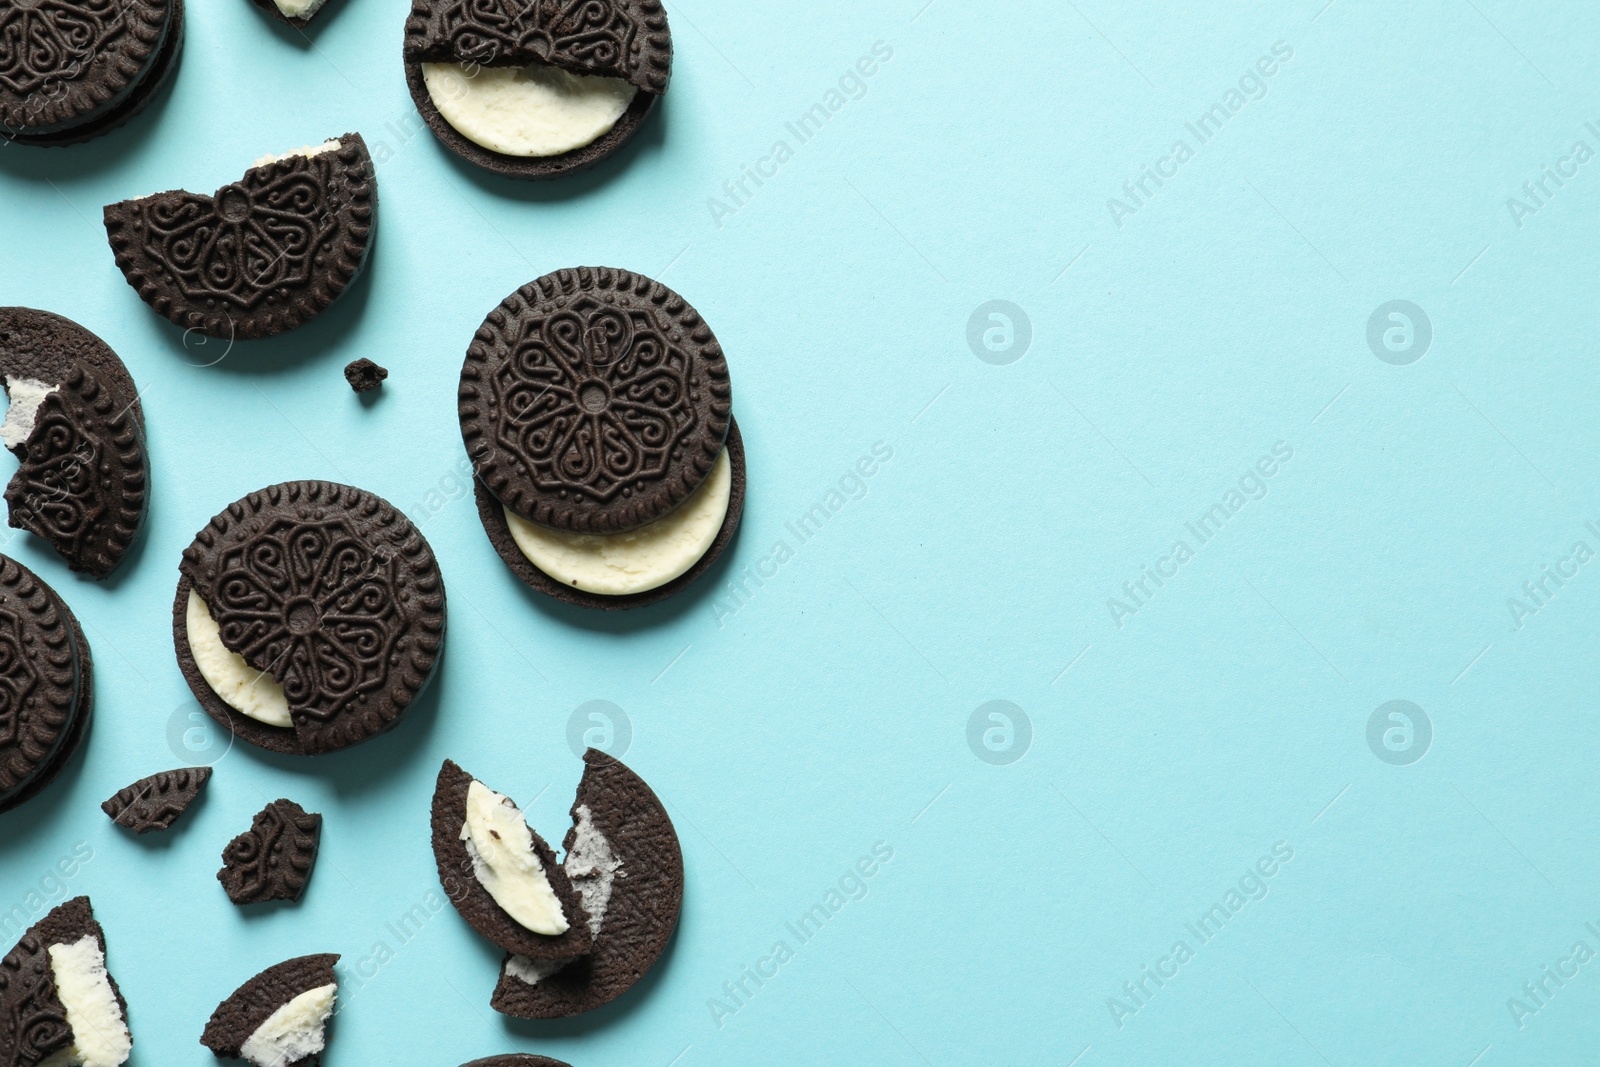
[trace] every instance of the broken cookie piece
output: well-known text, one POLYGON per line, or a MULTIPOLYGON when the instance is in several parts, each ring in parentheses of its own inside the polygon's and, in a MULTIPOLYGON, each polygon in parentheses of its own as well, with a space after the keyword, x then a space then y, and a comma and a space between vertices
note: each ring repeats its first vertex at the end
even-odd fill
POLYGON ((443 889, 460 914, 481 935, 501 949, 544 961, 568 959, 589 951, 588 917, 577 893, 548 844, 528 827, 516 804, 447 760, 438 775, 432 810, 433 848, 443 889))
POLYGON ((221 854, 225 866, 216 873, 231 901, 237 905, 275 900, 299 901, 304 892, 317 856, 322 818, 319 814, 308 813, 292 800, 280 799, 269 804, 253 818, 251 828, 231 841, 221 854))
POLYGON ((666 12, 659 0, 590 0, 580 5, 554 3, 547 0, 414 0, 406 25, 404 54, 407 83, 421 116, 443 145, 467 161, 495 173, 514 178, 546 178, 573 172, 598 162, 625 144, 640 128, 669 85, 672 60, 672 40, 666 12))
POLYGON ((364 741, 393 728, 433 677, 443 646, 446 610, 444 586, 432 550, 415 526, 385 500, 352 486, 300 480, 267 487, 227 506, 203 529, 183 555, 173 613, 173 635, 180 667, 202 709, 236 736, 275 753, 322 755, 364 741))
POLYGON ((101 805, 102 810, 116 823, 139 834, 166 830, 185 812, 208 782, 213 769, 207 766, 180 768, 151 775, 124 788, 101 805))
POLYGON ((119 268, 144 302, 180 327, 223 340, 266 338, 300 326, 326 309, 352 284, 367 262, 376 220, 377 188, 372 162, 362 136, 354 133, 314 146, 262 158, 238 180, 207 196, 176 190, 106 206, 104 224, 119 268))
POLYGON ((125 1002, 107 969, 104 931, 94 918, 88 897, 78 897, 61 904, 33 926, 0 962, 0 1051, 8 1064, 60 1067, 120 1067, 130 1056, 132 1045, 125 1002))
POLYGON ((309 27, 312 18, 328 5, 329 0, 252 0, 256 7, 276 19, 299 30, 303 31, 309 27))
POLYGON ((389 375, 387 369, 364 357, 349 363, 344 370, 345 379, 356 393, 365 393, 379 388, 389 375))
POLYGON ((585 753, 585 770, 571 811, 573 824, 566 836, 563 869, 581 898, 592 943, 587 954, 573 961, 534 959, 513 953, 507 956, 490 1005, 502 1014, 531 1019, 565 1018, 597 1008, 626 993, 653 966, 670 940, 681 910, 684 882, 681 846, 664 806, 644 780, 615 758, 592 748, 585 753))
POLYGON ((218 1057, 244 1059, 258 1067, 316 1067, 327 1044, 327 1026, 336 1005, 337 981, 333 968, 339 957, 336 953, 298 957, 270 967, 242 985, 214 1011, 199 1041, 218 1057))
POLYGON ((147 514, 149 472, 143 418, 137 389, 122 360, 98 336, 72 321, 46 311, 20 307, 0 307, 0 368, 9 403, 0 431, 0 441, 21 463, 5 490, 9 525, 46 539, 72 570, 97 579, 108 577, 128 552, 147 514))

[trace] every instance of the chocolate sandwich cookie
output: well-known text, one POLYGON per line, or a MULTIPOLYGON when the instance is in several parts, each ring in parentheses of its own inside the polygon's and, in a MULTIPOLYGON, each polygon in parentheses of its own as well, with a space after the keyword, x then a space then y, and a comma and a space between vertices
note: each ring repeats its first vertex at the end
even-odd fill
POLYGON ((106 206, 103 222, 119 268, 143 301, 180 327, 225 340, 267 338, 300 326, 325 310, 351 285, 368 261, 379 199, 374 170, 363 138, 354 132, 315 146, 261 158, 239 180, 208 196, 175 190, 106 206))
POLYGON ((327 1044, 327 1024, 333 1014, 337 996, 337 979, 333 969, 339 954, 321 954, 294 958, 268 968, 245 983, 218 1006, 205 1027, 200 1042, 219 1058, 243 1059, 259 1067, 316 1067, 327 1044))
POLYGON ((626 270, 584 267, 553 272, 517 290, 487 316, 467 352, 458 389, 458 410, 464 442, 477 474, 480 516, 497 550, 517 574, 534 588, 586 606, 626 608, 668 597, 706 569, 732 538, 742 513, 745 478, 743 443, 733 434, 731 387, 723 351, 699 313, 666 286, 626 270))
POLYGON ((252 0, 256 7, 275 19, 301 31, 307 30, 313 17, 330 4, 331 0, 252 0))
POLYGON ((415 0, 405 28, 404 61, 408 89, 424 121, 446 147, 470 163, 508 178, 553 178, 588 167, 614 152, 637 132, 669 85, 673 44, 665 10, 659 0, 415 0))
POLYGON ((173 611, 173 632, 180 668, 201 706, 217 721, 248 742, 278 753, 312 755, 341 749, 391 729, 432 679, 442 651, 446 621, 445 587, 431 548, 413 524, 382 498, 351 486, 315 481, 280 483, 244 497, 216 516, 184 553, 173 611))
POLYGON ((490 1005, 502 1014, 531 1019, 565 1018, 602 1006, 631 989, 655 963, 671 939, 681 911, 685 874, 680 844, 668 814, 658 797, 640 777, 613 757, 592 748, 585 752, 585 769, 571 812, 574 826, 566 834, 564 866, 587 911, 590 953, 571 961, 545 961, 511 954, 506 958, 490 1005))
POLYGON ((92 1063, 99 1067, 118 1067, 128 1059, 133 1043, 127 1023, 127 1005, 107 969, 105 933, 94 917, 88 897, 75 897, 55 908, 23 935, 21 939, 0 962, 0 1063, 19 1066, 92 1063))
POLYGON ((38 793, 63 770, 87 733, 93 710, 93 669, 90 648, 74 616, 49 586, 16 561, 0 555, 0 813, 18 806, 38 793))
POLYGON ((479 782, 453 762, 446 759, 437 778, 431 813, 432 843, 441 884, 456 910, 479 934, 501 949, 545 961, 570 958, 588 951, 587 916, 580 899, 549 845, 528 826, 513 801, 479 782))
POLYGON ((303 895, 318 854, 322 816, 308 812, 292 801, 280 799, 270 803, 254 816, 250 829, 234 838, 222 852, 223 868, 216 873, 230 900, 237 905, 278 900, 298 901, 303 895))
POLYGON ((20 144, 53 147, 82 143, 116 129, 138 114, 169 81, 181 54, 184 26, 184 0, 0 0, 0 137, 20 144))
POLYGON ((140 834, 167 830, 186 811, 209 781, 213 769, 207 766, 180 768, 148 776, 124 788, 100 805, 102 810, 117 824, 140 834))
POLYGON ((123 362, 99 337, 68 319, 34 308, 0 307, 0 369, 10 404, 0 428, 0 441, 21 463, 5 490, 9 525, 45 538, 73 570, 98 579, 110 575, 128 552, 147 514, 149 469, 142 412, 137 389, 123 362))

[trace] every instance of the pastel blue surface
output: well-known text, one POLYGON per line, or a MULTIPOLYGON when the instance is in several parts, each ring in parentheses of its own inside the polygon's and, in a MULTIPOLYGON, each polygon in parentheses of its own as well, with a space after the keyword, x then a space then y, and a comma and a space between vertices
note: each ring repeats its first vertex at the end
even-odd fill
POLYGON ((87 756, 44 796, 0 821, 0 908, 91 893, 131 1008, 138 1065, 208 1063, 196 1039, 216 1001, 264 965, 307 951, 343 952, 344 1004, 326 1063, 449 1066, 501 1051, 540 1051, 578 1064, 1577 1064, 1600 1041, 1600 790, 1593 645, 1600 592, 1600 374, 1593 354, 1600 201, 1600 10, 1540 0, 1150 4, 933 1, 669 4, 677 51, 670 97, 635 145, 591 176, 518 186, 459 165, 419 123, 400 75, 401 0, 336 0, 308 41, 271 25, 244 0, 192 0, 186 55, 172 95, 122 133, 67 152, 0 148, 0 302, 53 309, 98 332, 123 356, 144 392, 155 492, 143 547, 110 584, 75 581, 42 544, 17 534, 4 547, 57 585, 87 627, 100 696, 87 756), (453 395, 464 348, 487 310, 536 275, 586 262, 659 276, 699 308, 727 350, 751 479, 744 529, 727 562, 673 604, 623 617, 584 616, 528 595, 488 547, 467 494, 453 395), (168 619, 179 551, 216 510, 250 490, 293 477, 344 480, 384 495, 418 520, 441 560, 450 596, 449 650, 435 691, 395 734, 316 763, 229 751, 199 808, 162 839, 133 840, 96 810, 120 785, 178 762, 192 705, 172 654, 168 619), (689 887, 677 942, 641 990, 592 1018, 542 1025, 506 1021, 487 1007, 499 957, 448 909, 400 930, 437 887, 426 831, 430 785, 445 756, 517 797, 556 839, 581 768, 567 741, 576 708, 613 701, 632 723, 626 758, 665 797, 683 840, 689 887), (98 217, 102 204, 167 188, 216 189, 255 158, 353 129, 379 158, 381 233, 365 279, 316 323, 268 343, 200 347, 144 307, 114 267, 98 217), (300 906, 238 910, 213 880, 221 846, 279 794, 325 814, 322 860, 300 906), (381 398, 364 406, 339 375, 359 355, 391 368, 381 398), (789 126, 820 102, 829 118, 803 142, 789 126), (829 918, 804 942, 789 925, 820 903, 829 918), (76 847, 93 853, 65 882, 50 873, 76 847))

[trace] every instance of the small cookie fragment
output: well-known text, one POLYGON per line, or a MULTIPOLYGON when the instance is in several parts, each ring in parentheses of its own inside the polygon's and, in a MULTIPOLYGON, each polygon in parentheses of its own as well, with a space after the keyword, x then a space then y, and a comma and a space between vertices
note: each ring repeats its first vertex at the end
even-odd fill
POLYGON ((69 608, 44 581, 14 560, 0 554, 0 710, 0 813, 16 807, 43 790, 65 767, 86 735, 93 712, 93 666, 89 645, 69 608))
POLYGON ((46 539, 74 571, 99 579, 107 577, 128 553, 147 513, 149 468, 142 411, 137 389, 120 357, 95 334, 67 318, 33 308, 0 307, 0 371, 10 403, 0 430, 0 441, 21 463, 5 490, 9 525, 46 539))
POLYGON ((367 263, 376 221, 378 190, 372 161, 362 136, 352 133, 313 146, 261 158, 238 180, 206 196, 177 189, 105 206, 104 225, 118 267, 143 301, 179 327, 226 341, 261 339, 298 327, 324 311, 351 285, 367 263))
POLYGON ((335 1008, 338 982, 333 969, 339 954, 319 954, 295 958, 270 967, 246 982, 218 1006, 207 1024, 199 1041, 219 1058, 244 1059, 258 1067, 316 1067, 327 1043, 327 1024, 335 1008))
POLYGON ((308 28, 313 17, 317 14, 328 4, 329 0, 253 0, 255 6, 277 20, 298 30, 303 31, 308 28))
POLYGON ((127 1005, 106 967, 104 931, 94 918, 89 897, 76 897, 55 908, 28 931, 0 962, 0 1062, 20 1067, 44 1064, 83 1064, 92 1067, 118 1067, 129 1058, 133 1040, 126 1021, 127 1005))
POLYGON ((358 393, 365 393, 379 388, 388 376, 388 370, 367 358, 363 357, 348 364, 344 370, 344 375, 351 388, 358 393))
POLYGON ((585 752, 585 769, 572 810, 573 825, 566 835, 564 869, 583 900, 593 940, 590 953, 571 962, 536 960, 512 954, 505 958, 490 1005, 501 1013, 527 1019, 565 1018, 600 1007, 627 992, 649 971, 669 943, 680 914, 684 887, 684 870, 680 843, 663 804, 642 778, 613 757, 592 748, 585 752))
POLYGON ((148 776, 124 788, 101 805, 102 810, 116 823, 141 835, 153 831, 165 831, 185 812, 211 778, 212 767, 204 766, 179 768, 148 776))
POLYGON ((299 901, 304 892, 317 856, 322 818, 320 814, 308 813, 297 804, 286 799, 279 799, 269 804, 253 818, 251 828, 231 841, 222 853, 224 865, 217 875, 231 901, 237 905, 275 900, 299 901))
POLYGON ((589 951, 588 919, 581 900, 549 845, 527 825, 510 801, 484 786, 452 761, 445 760, 437 779, 431 818, 433 848, 441 884, 452 904, 474 930, 501 949, 541 960, 564 960, 589 951), (527 900, 536 895, 554 924, 538 932, 530 928, 529 913, 541 910, 527 900), (479 817, 497 808, 504 808, 505 826, 488 825, 479 817), (525 894, 526 881, 535 882, 535 888, 525 894), (476 844, 494 841, 480 852, 476 844), (512 838, 525 832, 527 836, 522 842, 512 838))

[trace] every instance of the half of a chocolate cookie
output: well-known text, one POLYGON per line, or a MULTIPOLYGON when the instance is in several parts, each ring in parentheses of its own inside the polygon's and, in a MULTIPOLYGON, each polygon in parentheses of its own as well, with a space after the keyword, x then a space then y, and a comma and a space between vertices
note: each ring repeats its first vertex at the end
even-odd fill
POLYGON ((107 969, 105 933, 94 917, 88 896, 66 900, 28 930, 0 963, 0 1062, 21 1067, 92 1064, 96 1067, 118 1067, 129 1058, 133 1040, 127 1024, 127 1004, 107 969))
POLYGON ((571 962, 538 960, 512 954, 505 961, 490 1005, 502 1014, 531 1019, 564 1018, 600 1007, 631 989, 655 963, 671 939, 680 914, 684 889, 684 870, 680 843, 663 804, 643 779, 615 758, 592 748, 585 751, 585 769, 572 810, 573 825, 565 837, 563 868, 578 892, 587 913, 591 952, 571 962))
POLYGON ((528 827, 519 809, 509 798, 485 786, 454 763, 446 759, 437 778, 431 813, 432 843, 441 884, 455 908, 477 932, 498 947, 543 961, 564 960, 589 951, 587 915, 578 895, 548 844, 528 827))
POLYGON ((445 589, 432 549, 413 524, 381 497, 350 486, 316 480, 277 484, 244 497, 217 515, 184 553, 173 611, 173 632, 180 668, 203 709, 238 737, 276 753, 314 755, 347 747, 393 728, 431 680, 442 653, 446 623, 445 589))
POLYGON ((63 770, 87 733, 93 710, 93 665, 89 646, 73 614, 48 585, 16 561, 0 554, 0 813, 17 806, 37 794, 63 770))
POLYGON ((638 131, 669 85, 673 44, 664 6, 656 0, 415 0, 405 31, 404 60, 408 88, 423 119, 447 149, 479 167, 510 178, 549 178, 587 168, 617 150, 638 131))
POLYGON ((0 371, 10 403, 0 430, 0 440, 21 462, 5 491, 9 525, 45 538, 73 570, 98 579, 107 577, 127 554, 144 521, 148 506, 149 468, 141 404, 135 385, 120 357, 95 334, 62 316, 30 308, 0 307, 0 371))
POLYGON ((199 795, 211 777, 212 768, 208 766, 178 768, 145 777, 120 790, 101 805, 102 810, 116 823, 139 834, 166 831, 185 812, 199 795))
POLYGON ((231 902, 237 905, 278 900, 298 901, 304 893, 318 854, 322 818, 320 814, 309 813, 292 801, 280 799, 270 803, 254 816, 250 829, 234 838, 222 852, 224 866, 216 874, 231 902))
POLYGON ((184 31, 184 0, 0 0, 0 139, 27 145, 57 147, 81 143, 116 129, 138 114, 170 80, 181 54, 184 31))
POLYGON ((732 538, 742 515, 746 478, 742 442, 733 430, 731 387, 723 351, 701 316, 670 288, 623 269, 585 267, 553 272, 516 291, 489 314, 468 349, 457 394, 464 443, 477 473, 479 515, 499 555, 531 587, 585 607, 626 608, 669 597, 706 569, 732 538))
POLYGON ((317 145, 259 159, 240 179, 208 196, 175 190, 106 206, 103 220, 117 265, 142 300, 179 327, 224 340, 267 338, 300 326, 325 310, 352 284, 367 262, 375 226, 378 200, 376 177, 364 140, 355 132, 317 145))
POLYGON ((337 979, 333 969, 339 954, 322 954, 299 957, 274 965, 247 981, 216 1008, 199 1041, 219 1058, 244 1059, 258 1067, 316 1067, 328 1041, 327 1027, 336 1005, 337 979))

